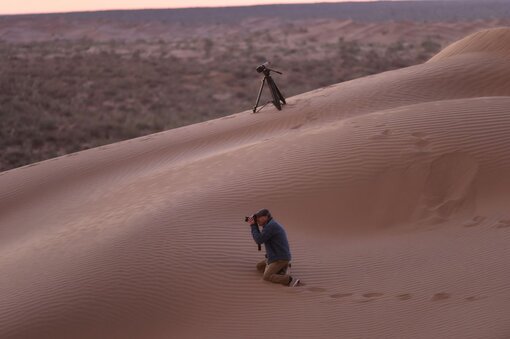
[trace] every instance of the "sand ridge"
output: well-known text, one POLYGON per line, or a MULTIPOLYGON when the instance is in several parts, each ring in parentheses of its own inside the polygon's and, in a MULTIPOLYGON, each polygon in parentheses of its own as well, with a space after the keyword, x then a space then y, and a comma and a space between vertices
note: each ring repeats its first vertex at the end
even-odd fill
POLYGON ((472 53, 486 53, 494 55, 508 56, 510 45, 510 38, 508 35, 508 27, 498 27, 500 28, 495 28, 483 30, 470 35, 467 37, 452 44, 429 60, 429 62, 433 62, 439 60, 457 55, 472 53))
POLYGON ((269 106, 260 113, 243 112, 227 117, 89 150, 0 173, 0 262, 4 273, 0 279, 0 338, 81 338, 253 337, 272 328, 283 328, 278 337, 450 337, 504 337, 508 335, 508 245, 510 225, 505 199, 510 188, 510 114, 510 62, 505 54, 492 51, 493 39, 504 42, 510 35, 509 28, 472 35, 446 49, 428 63, 347 82, 292 97, 281 113, 269 106), (261 256, 242 222, 243 216, 260 207, 269 207, 288 232, 294 257, 293 270, 307 285, 292 290, 262 282, 254 266, 261 256), (446 51, 477 41, 476 53, 446 51))

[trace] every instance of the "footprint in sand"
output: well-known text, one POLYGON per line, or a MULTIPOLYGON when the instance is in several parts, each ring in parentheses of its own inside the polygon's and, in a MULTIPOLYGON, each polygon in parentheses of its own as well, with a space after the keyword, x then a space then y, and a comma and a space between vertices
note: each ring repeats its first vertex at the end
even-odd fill
POLYGON ((351 293, 338 293, 330 295, 331 298, 335 298, 335 299, 347 297, 354 295, 351 293))
POLYGON ((381 135, 386 136, 388 136, 392 134, 392 131, 389 129, 384 130, 381 134, 381 135))
POLYGON ((487 298, 487 296, 471 296, 464 299, 467 301, 473 301, 482 300, 487 298))
POLYGON ((385 129, 385 130, 374 136, 370 137, 370 139, 374 140, 378 139, 385 138, 389 137, 392 133, 393 132, 389 129, 385 129))
POLYGON ((429 143, 429 141, 424 137, 426 137, 426 133, 420 132, 416 132, 411 134, 414 138, 416 138, 414 142, 415 146, 419 148, 423 148, 427 146, 429 143))
POLYGON ((303 125, 304 124, 300 124, 296 125, 290 128, 292 129, 295 130, 293 129, 298 129, 302 127, 303 125))
POLYGON ((445 300, 449 298, 450 298, 451 295, 448 293, 443 292, 439 293, 436 293, 431 299, 431 301, 436 301, 445 300))
POLYGON ((404 300, 408 300, 412 298, 411 294, 409 294, 405 293, 407 294, 403 294, 397 295, 397 297, 398 299, 404 301, 404 300))
POLYGON ((482 216, 475 216, 473 219, 463 224, 464 227, 472 227, 477 226, 486 219, 482 216))
POLYGON ((362 295, 365 298, 357 301, 357 302, 362 303, 370 302, 376 300, 377 300, 377 298, 382 296, 384 295, 383 293, 375 292, 369 292, 371 293, 366 293, 362 295))
POLYGON ((427 140, 423 139, 419 139, 417 140, 416 140, 414 144, 419 148, 423 148, 427 146, 430 143, 427 140))
POLYGON ((510 227, 510 220, 506 219, 507 220, 501 220, 497 223, 495 227, 498 228, 506 228, 510 227))

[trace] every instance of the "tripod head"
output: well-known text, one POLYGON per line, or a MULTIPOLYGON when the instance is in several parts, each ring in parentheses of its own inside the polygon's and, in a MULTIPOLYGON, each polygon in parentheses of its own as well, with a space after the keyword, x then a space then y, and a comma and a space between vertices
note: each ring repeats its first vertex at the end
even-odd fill
POLYGON ((261 65, 259 65, 256 69, 257 72, 260 73, 264 73, 265 76, 269 76, 271 71, 275 72, 279 74, 283 74, 283 73, 273 69, 271 69, 267 66, 269 66, 269 62, 267 61, 261 65))

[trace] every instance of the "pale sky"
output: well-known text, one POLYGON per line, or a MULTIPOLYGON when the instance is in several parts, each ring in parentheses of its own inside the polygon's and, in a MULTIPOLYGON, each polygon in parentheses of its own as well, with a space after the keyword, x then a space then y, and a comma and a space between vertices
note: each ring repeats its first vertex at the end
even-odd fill
MULTIPOLYGON (((55 12, 88 11, 115 9, 131 9, 154 8, 172 8, 195 7, 211 7, 234 6, 240 6, 277 3, 302 3, 325 2, 344 2, 341 0, 165 0, 73 0, 0 0, 0 14, 44 13, 55 12)), ((358 2, 364 0, 348 0, 358 2)))

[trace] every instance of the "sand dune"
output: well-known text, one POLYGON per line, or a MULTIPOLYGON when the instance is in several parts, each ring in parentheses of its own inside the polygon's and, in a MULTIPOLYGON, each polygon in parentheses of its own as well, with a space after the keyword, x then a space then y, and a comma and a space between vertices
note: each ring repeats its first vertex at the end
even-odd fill
POLYGON ((504 27, 489 29, 477 32, 449 46, 428 61, 431 62, 454 56, 479 52, 482 53, 489 53, 495 55, 507 56, 510 51, 510 37, 508 34, 508 28, 504 27))
POLYGON ((476 33, 454 44, 424 64, 343 83, 292 97, 281 113, 269 106, 257 114, 243 112, 227 117, 56 158, 0 174, 0 266, 0 338, 241 338, 268 337, 333 338, 501 338, 510 336, 509 314, 510 214, 507 203, 510 186, 510 68, 510 29, 503 28, 476 33), (244 215, 266 206, 287 229, 294 257, 293 270, 307 285, 293 289, 262 282, 253 265, 262 258, 242 221, 244 215))

